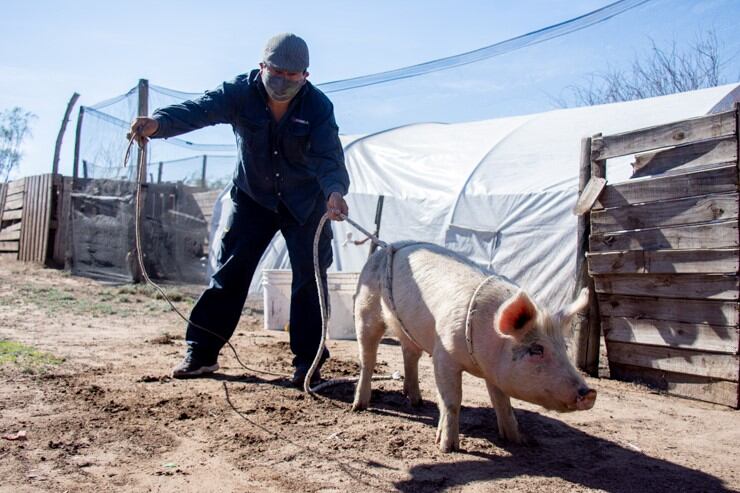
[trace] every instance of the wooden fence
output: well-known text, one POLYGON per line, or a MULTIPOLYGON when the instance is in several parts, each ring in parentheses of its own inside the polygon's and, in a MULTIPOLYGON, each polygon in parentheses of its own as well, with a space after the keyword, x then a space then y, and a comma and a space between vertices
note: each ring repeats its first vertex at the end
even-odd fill
MULTIPOLYGON (((58 267, 70 267, 71 202, 73 178, 54 173, 22 178, 5 184, 0 184, 0 256, 58 267)), ((214 202, 221 190, 194 193, 199 189, 184 188, 181 194, 186 201, 186 195, 194 195, 198 204, 209 224, 214 202)))
POLYGON ((611 377, 643 381, 677 395, 738 407, 739 402, 738 271, 738 108, 732 111, 615 135, 597 136, 584 140, 586 168, 590 167, 590 181, 584 188, 576 210, 587 218, 588 252, 588 270, 597 294, 595 311, 605 338, 611 377), (607 159, 634 154, 633 179, 613 185, 605 184, 607 159))
MULTIPOLYGON (((207 231, 210 236, 212 217, 216 201, 222 190, 218 189, 219 190, 209 190, 193 193, 193 197, 198 204, 205 219, 207 224, 207 231)), ((206 237, 204 245, 205 250, 208 251, 209 245, 208 237, 206 237)))
POLYGON ((9 256, 14 256, 20 260, 44 262, 48 245, 48 232, 50 219, 51 183, 51 175, 41 175, 21 179, 8 183, 0 224, 0 251, 9 256))
POLYGON ((57 174, 45 174, 23 178, 7 183, 0 191, 0 255, 20 260, 60 266, 65 264, 65 248, 68 231, 69 195, 71 187, 71 179, 57 174))

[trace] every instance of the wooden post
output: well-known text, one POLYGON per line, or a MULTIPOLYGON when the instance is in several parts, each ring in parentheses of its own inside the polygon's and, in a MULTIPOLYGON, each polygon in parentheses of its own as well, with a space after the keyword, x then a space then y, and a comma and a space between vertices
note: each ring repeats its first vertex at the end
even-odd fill
MULTIPOLYGON (((593 279, 588 275, 588 265, 586 255, 589 250, 590 220, 590 210, 578 217, 577 235, 576 282, 574 297, 584 288, 589 288, 589 305, 587 316, 579 315, 575 321, 573 332, 574 345, 571 358, 577 366, 592 376, 598 376, 598 366, 600 335, 600 317, 593 279)), ((605 178, 603 162, 595 162, 591 160, 591 138, 584 138, 581 142, 581 154, 579 178, 579 197, 584 190, 591 177, 605 178)))
MULTIPOLYGON (((591 285, 588 273, 586 255, 588 251, 588 246, 590 211, 583 213, 577 217, 576 281, 573 298, 577 297, 582 289, 591 285)), ((572 334, 573 342, 570 357, 573 363, 580 368, 583 368, 585 360, 585 349, 587 345, 583 335, 587 333, 589 314, 577 314, 575 320, 572 334)), ((590 158, 591 138, 583 138, 581 142, 580 163, 578 192, 579 200, 591 175, 591 162, 590 158)))
MULTIPOLYGON (((144 79, 140 79, 138 85, 138 116, 148 116, 148 103, 149 87, 148 80, 144 79)), ((144 168, 140 175, 143 182, 146 182, 147 176, 146 168, 147 158, 146 146, 140 146, 138 150, 138 161, 144 168)))
POLYGON ((161 160, 158 164, 158 168, 157 183, 161 183, 162 181, 163 163, 161 160))
POLYGON ((76 129, 75 142, 74 156, 73 163, 73 172, 72 174, 73 178, 77 178, 79 171, 80 140, 82 123, 83 123, 84 111, 85 106, 81 106, 79 111, 76 129))
MULTIPOLYGON (((137 172, 137 183, 140 179, 141 185, 139 192, 144 195, 140 198, 142 207, 139 213, 138 222, 143 223, 145 215, 144 210, 146 204, 147 188, 146 184, 147 180, 147 160, 146 143, 138 147, 137 172)), ((135 241, 128 253, 129 268, 133 283, 139 283, 143 281, 143 276, 141 272, 141 268, 137 260, 138 253, 135 241)), ((148 80, 144 79, 140 79, 138 85, 138 116, 148 116, 148 95, 149 89, 148 80)), ((141 234, 146 237, 145 228, 141 227, 141 234)), ((142 244, 145 239, 142 238, 142 244)))
POLYGON ((8 182, 7 175, 4 183, 0 184, 0 231, 2 231, 3 226, 2 219, 6 201, 8 186, 9 180, 8 182))
POLYGON ((207 159, 207 155, 203 155, 202 160, 201 186, 202 188, 206 188, 206 177, 207 159))
MULTIPOLYGON (((593 278, 589 277, 588 281, 591 294, 589 298, 589 312, 588 329, 585 335, 585 340, 582 369, 592 376, 598 376, 601 329, 601 319, 599 306, 594 284, 593 278)), ((591 172, 591 178, 601 178, 606 179, 606 160, 594 160, 589 157, 591 172)), ((590 235, 590 213, 587 218, 587 230, 590 235)), ((591 137, 601 137, 601 132, 591 137)), ((583 262, 586 264, 586 275, 588 275, 587 262, 583 262)))
MULTIPOLYGON (((735 102, 734 106, 736 115, 736 129, 737 149, 737 153, 738 159, 737 166, 740 170, 740 102, 735 102)), ((740 385, 739 387, 739 395, 740 393, 740 385)))
MULTIPOLYGON (((384 195, 380 195, 377 202, 376 206, 375 223, 375 229, 374 233, 376 237, 379 235, 382 215, 382 211, 384 202, 384 195)), ((370 254, 371 256, 377 248, 377 244, 371 241, 370 254)))
POLYGON ((60 130, 57 137, 52 167, 52 174, 55 175, 58 173, 58 167, 63 136, 64 135, 71 111, 79 96, 79 94, 75 92, 68 103, 61 126, 60 130))
MULTIPOLYGON (((735 134, 737 147, 737 155, 736 170, 738 170, 739 176, 740 179, 740 102, 735 102, 734 107, 735 111, 736 123, 736 130, 735 134)), ((740 407, 740 385, 738 385, 737 392, 737 407, 740 407)), ((738 218, 738 227, 740 228, 740 222, 740 218, 738 218)), ((740 273, 736 272, 736 280, 740 274, 740 273)), ((740 353, 740 347, 738 347, 736 352, 740 353)), ((738 238, 739 243, 740 242, 740 238, 738 238)), ((738 231, 740 232, 739 228, 738 231)))

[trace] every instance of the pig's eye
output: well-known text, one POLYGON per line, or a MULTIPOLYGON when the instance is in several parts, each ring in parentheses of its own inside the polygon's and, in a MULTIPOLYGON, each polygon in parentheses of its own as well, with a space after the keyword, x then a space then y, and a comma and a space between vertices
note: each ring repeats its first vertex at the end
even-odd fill
POLYGON ((535 343, 528 347, 528 353, 533 356, 535 355, 539 355, 539 356, 543 355, 544 351, 544 347, 539 344, 535 343))

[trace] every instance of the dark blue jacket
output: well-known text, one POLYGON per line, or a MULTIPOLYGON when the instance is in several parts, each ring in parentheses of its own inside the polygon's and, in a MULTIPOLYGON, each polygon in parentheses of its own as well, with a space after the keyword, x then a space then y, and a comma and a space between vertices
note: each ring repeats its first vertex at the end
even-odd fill
POLYGON ((275 123, 267 104, 267 95, 257 69, 248 74, 243 74, 196 99, 156 110, 153 115, 160 125, 154 138, 167 138, 211 125, 227 123, 233 126, 238 152, 234 183, 260 205, 277 212, 280 200, 302 225, 312 212, 320 193, 326 200, 332 192, 348 193, 349 177, 344 164, 344 157, 333 112, 333 105, 323 93, 307 82, 291 102, 288 110, 279 123, 275 123))

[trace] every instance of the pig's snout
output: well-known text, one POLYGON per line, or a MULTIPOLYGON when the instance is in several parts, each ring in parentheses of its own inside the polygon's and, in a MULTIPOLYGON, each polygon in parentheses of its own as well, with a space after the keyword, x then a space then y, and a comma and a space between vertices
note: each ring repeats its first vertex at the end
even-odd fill
POLYGON ((584 386, 578 389, 578 395, 576 403, 576 408, 579 410, 586 410, 590 409, 594 406, 597 394, 598 393, 594 390, 584 386))

